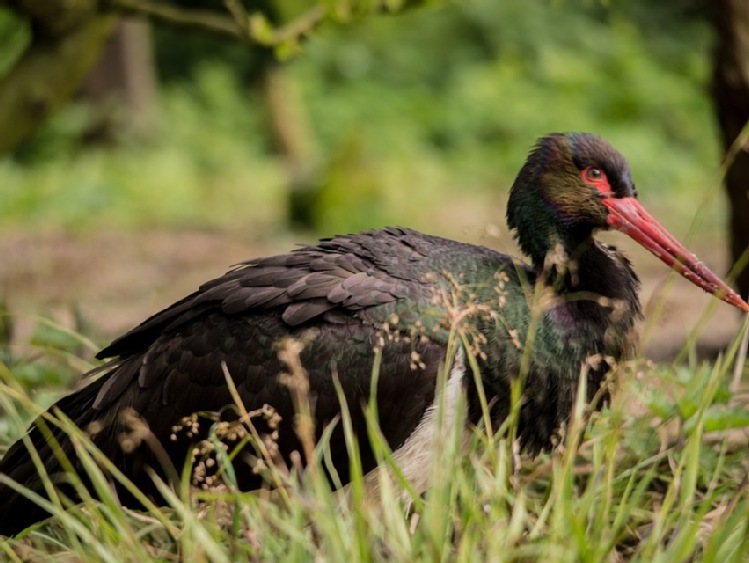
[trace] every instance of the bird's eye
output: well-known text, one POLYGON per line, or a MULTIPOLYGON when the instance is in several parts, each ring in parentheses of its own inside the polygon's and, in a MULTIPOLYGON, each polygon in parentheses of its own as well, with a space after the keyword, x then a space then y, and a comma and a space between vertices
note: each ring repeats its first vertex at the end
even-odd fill
POLYGON ((606 173, 600 168, 593 166, 589 166, 580 171, 582 180, 588 185, 596 190, 605 197, 610 197, 613 195, 613 191, 609 183, 606 173))
POLYGON ((601 169, 593 167, 586 168, 585 175, 586 179, 593 181, 600 181, 603 177, 603 173, 601 169))

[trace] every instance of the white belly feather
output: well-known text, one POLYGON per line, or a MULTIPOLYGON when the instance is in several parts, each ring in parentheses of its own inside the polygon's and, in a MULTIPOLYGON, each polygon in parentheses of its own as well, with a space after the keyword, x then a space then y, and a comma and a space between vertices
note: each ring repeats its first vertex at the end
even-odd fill
MULTIPOLYGON (((437 451, 447 443, 455 430, 455 425, 460 424, 461 439, 463 444, 467 443, 469 432, 464 413, 458 421, 458 412, 464 386, 465 368, 465 356, 461 347, 456 355, 449 373, 448 379, 443 389, 444 398, 441 397, 440 390, 436 391, 434 401, 425 411, 422 418, 413 432, 406 440, 400 448, 393 452, 393 459, 416 492, 423 493, 427 488, 435 462, 435 457, 441 453, 437 451)), ((368 501, 376 501, 384 478, 389 479, 391 483, 396 483, 385 467, 378 467, 368 473, 365 478, 368 501)), ((349 485, 341 491, 345 499, 349 497, 349 485)))

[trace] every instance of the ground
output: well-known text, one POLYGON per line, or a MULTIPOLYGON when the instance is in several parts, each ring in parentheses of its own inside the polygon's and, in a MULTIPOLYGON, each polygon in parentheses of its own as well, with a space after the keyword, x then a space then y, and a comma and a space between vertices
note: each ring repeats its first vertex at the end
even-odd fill
MULTIPOLYGON (((26 341, 38 313, 50 315, 64 324, 70 324, 72 306, 76 306, 97 337, 97 343, 102 344, 193 290, 202 282, 221 274, 231 265, 246 259, 286 251, 298 243, 313 240, 313 236, 289 235, 264 239, 241 233, 198 230, 142 230, 134 231, 98 230, 75 234, 59 231, 24 231, 6 232, 0 238, 0 292, 16 316, 16 341, 26 341)), ((650 359, 665 361, 675 357, 712 300, 700 290, 669 272, 660 262, 621 236, 614 234, 606 237, 625 249, 643 281, 642 298, 648 319, 642 326, 642 349, 650 359), (665 294, 665 301, 660 312, 658 302, 665 294)), ((700 355, 707 357, 715 354, 735 337, 740 321, 739 313, 719 302, 697 341, 700 355)), ((703 242, 693 249, 717 273, 725 272, 724 249, 717 240, 712 245, 703 242)), ((494 234, 464 232, 464 239, 514 253, 505 233, 494 234)))

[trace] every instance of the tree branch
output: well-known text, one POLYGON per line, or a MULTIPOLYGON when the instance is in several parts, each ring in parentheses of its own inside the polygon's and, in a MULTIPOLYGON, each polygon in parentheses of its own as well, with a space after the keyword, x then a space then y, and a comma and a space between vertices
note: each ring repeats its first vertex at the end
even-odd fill
POLYGON ((276 30, 274 34, 274 44, 279 44, 289 40, 295 40, 310 33, 319 25, 323 22, 328 14, 328 7, 324 4, 318 4, 294 20, 276 30))
POLYGON ((177 26, 202 29, 237 40, 247 40, 253 43, 265 46, 277 46, 290 41, 295 41, 311 32, 325 20, 330 10, 325 4, 317 4, 299 17, 284 25, 274 29, 266 17, 261 13, 248 15, 240 3, 234 0, 224 0, 230 16, 225 16, 211 10, 200 10, 180 8, 166 2, 157 2, 150 0, 105 0, 105 5, 113 10, 129 15, 147 17, 177 26))
POLYGON ((117 11, 130 15, 152 18, 176 26, 202 29, 237 40, 246 37, 241 28, 234 19, 221 15, 214 11, 185 9, 180 8, 161 2, 154 2, 147 0, 107 0, 106 5, 117 11))

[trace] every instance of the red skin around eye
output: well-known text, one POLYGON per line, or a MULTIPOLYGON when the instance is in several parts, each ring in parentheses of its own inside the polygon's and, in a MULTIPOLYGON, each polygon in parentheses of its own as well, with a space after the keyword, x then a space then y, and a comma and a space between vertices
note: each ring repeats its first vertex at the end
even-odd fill
POLYGON ((610 185, 605 172, 601 170, 601 178, 593 179, 588 177, 588 171, 596 167, 590 166, 581 171, 581 176, 584 182, 596 188, 602 195, 609 196, 613 195, 613 191, 610 185))

